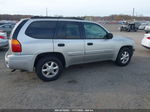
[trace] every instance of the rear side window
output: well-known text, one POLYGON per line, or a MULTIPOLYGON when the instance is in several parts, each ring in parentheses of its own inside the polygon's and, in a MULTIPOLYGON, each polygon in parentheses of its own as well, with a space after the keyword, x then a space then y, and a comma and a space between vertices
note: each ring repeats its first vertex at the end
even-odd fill
POLYGON ((17 39, 17 37, 19 33, 19 32, 23 26, 28 20, 28 19, 25 20, 20 21, 20 23, 19 23, 14 27, 16 27, 12 33, 12 39, 17 39))
POLYGON ((49 39, 53 38, 55 30, 56 25, 56 21, 37 21, 32 23, 31 23, 27 29, 25 33, 27 36, 38 39, 49 39))
POLYGON ((63 39, 80 39, 80 24, 76 22, 59 22, 59 27, 57 31, 56 38, 63 39))

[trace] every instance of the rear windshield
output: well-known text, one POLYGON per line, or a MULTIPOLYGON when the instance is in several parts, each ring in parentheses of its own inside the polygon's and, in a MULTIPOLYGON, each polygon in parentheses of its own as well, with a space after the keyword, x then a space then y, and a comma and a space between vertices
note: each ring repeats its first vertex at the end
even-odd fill
POLYGON ((11 35, 12 39, 17 39, 17 37, 19 33, 19 32, 23 26, 28 20, 27 18, 26 20, 22 20, 17 24, 12 32, 12 37, 11 35))
POLYGON ((25 33, 27 36, 38 39, 52 39, 54 35, 56 25, 56 21, 35 21, 37 22, 32 22, 27 29, 25 33))

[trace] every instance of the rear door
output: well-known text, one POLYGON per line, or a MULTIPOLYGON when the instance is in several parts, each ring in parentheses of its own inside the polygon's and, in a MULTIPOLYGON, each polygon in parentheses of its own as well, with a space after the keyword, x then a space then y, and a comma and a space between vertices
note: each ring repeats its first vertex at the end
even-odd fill
POLYGON ((81 32, 82 32, 83 29, 81 27, 81 23, 79 22, 60 21, 59 21, 57 25, 57 29, 55 37, 53 41, 54 41, 54 52, 58 52, 63 53, 63 54, 65 57, 67 63, 67 67, 69 65, 83 63, 84 49, 84 40, 81 32))

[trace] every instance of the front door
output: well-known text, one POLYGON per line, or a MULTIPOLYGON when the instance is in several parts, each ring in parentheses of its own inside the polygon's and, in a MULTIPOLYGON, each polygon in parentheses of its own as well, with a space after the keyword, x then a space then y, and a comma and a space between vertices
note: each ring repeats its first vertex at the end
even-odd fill
POLYGON ((100 25, 93 23, 84 23, 85 37, 85 61, 88 62, 99 61, 103 60, 107 60, 112 59, 113 55, 113 52, 114 48, 112 39, 106 39, 106 36, 108 32, 102 27, 100 25))

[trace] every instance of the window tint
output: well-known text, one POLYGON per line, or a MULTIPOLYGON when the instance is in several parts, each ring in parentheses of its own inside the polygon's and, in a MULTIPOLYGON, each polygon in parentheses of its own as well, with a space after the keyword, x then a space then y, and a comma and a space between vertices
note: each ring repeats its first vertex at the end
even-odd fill
POLYGON ((99 39, 103 39, 106 35, 107 33, 103 28, 96 24, 90 23, 85 23, 84 26, 86 38, 90 38, 88 39, 92 38, 99 39))
POLYGON ((80 39, 80 27, 79 23, 73 22, 60 22, 59 24, 59 28, 57 32, 56 38, 59 38, 66 39, 64 38, 69 39, 80 39))
POLYGON ((39 39, 49 39, 53 38, 53 37, 55 30, 56 22, 52 21, 37 21, 32 23, 31 23, 27 29, 25 33, 27 34, 25 35, 27 35, 34 38, 39 39))

